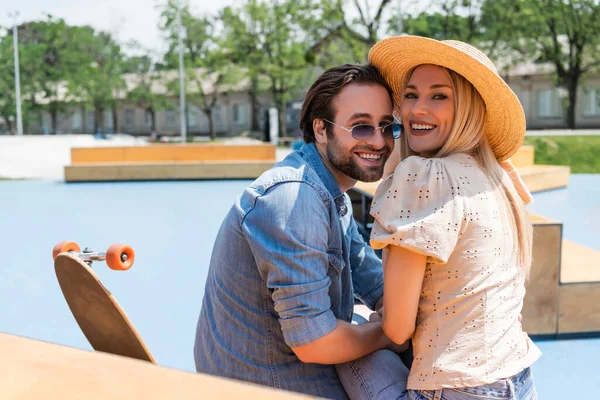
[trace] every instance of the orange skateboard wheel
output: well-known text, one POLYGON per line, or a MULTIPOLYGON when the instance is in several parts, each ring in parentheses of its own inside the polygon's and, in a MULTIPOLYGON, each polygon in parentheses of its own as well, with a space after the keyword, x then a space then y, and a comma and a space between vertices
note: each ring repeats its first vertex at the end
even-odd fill
POLYGON ((135 254, 131 246, 122 244, 114 244, 109 247, 106 253, 106 262, 109 267, 114 270, 120 270, 122 271, 127 270, 132 267, 135 258, 135 254))
POLYGON ((61 241, 54 246, 52 254, 53 258, 54 261, 58 255, 63 252, 80 252, 81 249, 77 243, 69 241, 61 241))

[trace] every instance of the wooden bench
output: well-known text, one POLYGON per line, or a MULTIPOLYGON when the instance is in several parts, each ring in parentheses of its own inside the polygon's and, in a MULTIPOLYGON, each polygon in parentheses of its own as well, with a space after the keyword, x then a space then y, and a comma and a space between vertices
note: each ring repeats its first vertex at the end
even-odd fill
POLYGON ((64 168, 65 182, 118 181, 179 180, 206 179, 254 179, 274 165, 276 161, 276 147, 270 144, 231 145, 224 144, 177 144, 173 145, 160 145, 113 147, 77 148, 71 149, 71 164, 64 168))
POLYGON ((279 399, 284 400, 307 399, 311 397, 234 380, 201 374, 190 373, 157 366, 146 362, 99 352, 92 352, 6 334, 0 333, 0 383, 2 398, 15 399, 46 399, 50 400, 85 399, 94 400, 117 399, 144 399, 148 400, 161 399, 279 399))
MULTIPOLYGON (((563 223, 552 219, 537 215, 531 215, 533 226, 533 261, 522 312, 524 330, 532 336, 540 338, 554 338, 568 336, 596 336, 600 334, 600 252, 562 239, 563 223)), ((369 183, 359 182, 349 193, 353 206, 354 217, 359 225, 359 230, 365 235, 369 235, 373 220, 369 214, 372 198, 380 182, 369 183)))

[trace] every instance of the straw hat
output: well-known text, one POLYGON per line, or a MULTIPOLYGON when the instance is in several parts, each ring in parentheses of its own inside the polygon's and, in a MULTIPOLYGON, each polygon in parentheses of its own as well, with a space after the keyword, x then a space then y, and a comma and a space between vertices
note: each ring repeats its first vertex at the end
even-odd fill
POLYGON ((393 90, 396 104, 400 104, 401 94, 409 72, 415 67, 422 64, 431 64, 441 66, 454 71, 466 78, 476 89, 482 97, 486 106, 486 135, 496 158, 500 161, 506 160, 516 153, 523 143, 526 127, 526 121, 523 109, 516 95, 499 75, 493 63, 483 52, 468 44, 452 40, 441 41, 417 36, 397 36, 384 39, 373 46, 369 53, 369 62, 379 70, 393 90))

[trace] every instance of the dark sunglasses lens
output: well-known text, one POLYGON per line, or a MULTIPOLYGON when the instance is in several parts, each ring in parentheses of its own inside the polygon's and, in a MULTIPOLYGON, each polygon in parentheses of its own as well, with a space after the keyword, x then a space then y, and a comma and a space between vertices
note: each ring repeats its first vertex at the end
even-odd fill
POLYGON ((352 136, 357 140, 364 140, 369 138, 373 135, 374 131, 374 127, 370 125, 357 125, 352 128, 352 136))
POLYGON ((383 136, 388 139, 395 139, 399 138, 402 134, 403 130, 403 126, 398 124, 393 124, 386 126, 384 130, 383 131, 383 136))

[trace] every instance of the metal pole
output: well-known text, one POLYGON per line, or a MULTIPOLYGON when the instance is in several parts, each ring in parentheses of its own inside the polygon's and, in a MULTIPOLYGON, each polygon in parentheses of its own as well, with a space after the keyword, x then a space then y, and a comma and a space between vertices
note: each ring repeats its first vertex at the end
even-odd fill
POLYGON ((181 142, 186 144, 186 133, 185 110, 185 97, 184 82, 185 78, 183 52, 183 45, 181 11, 181 0, 177 0, 177 22, 178 26, 179 54, 179 69, 180 91, 180 122, 181 142))
POLYGON ((19 61, 18 42, 17 15, 18 17, 19 13, 17 10, 13 13, 8 15, 13 18, 13 35, 14 53, 15 75, 16 102, 17 126, 17 135, 23 135, 23 127, 21 109, 21 102, 20 79, 19 61))
POLYGON ((401 35, 403 30, 402 12, 401 9, 401 0, 397 0, 397 11, 398 23, 397 25, 398 35, 401 35))

